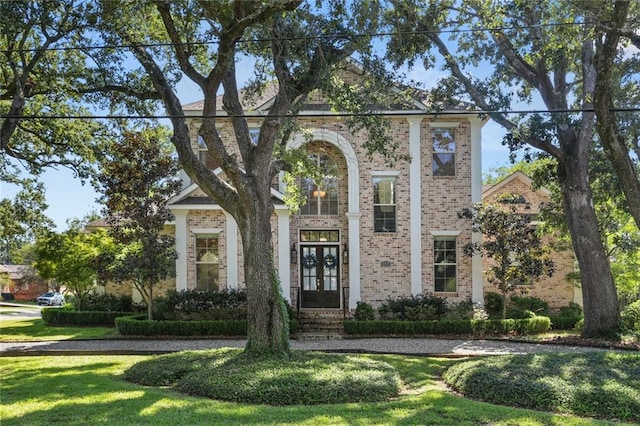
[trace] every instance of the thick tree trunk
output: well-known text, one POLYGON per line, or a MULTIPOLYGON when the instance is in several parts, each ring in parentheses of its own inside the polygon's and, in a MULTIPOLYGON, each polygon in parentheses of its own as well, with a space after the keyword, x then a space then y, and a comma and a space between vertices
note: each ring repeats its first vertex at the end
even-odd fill
POLYGON ((584 320, 583 337, 605 334, 618 327, 619 313, 617 295, 608 260, 605 254, 596 216, 588 176, 587 161, 576 154, 559 161, 558 174, 562 189, 564 209, 576 256, 579 264, 584 304, 584 320))
POLYGON ((274 355, 285 356, 290 353, 289 339, 288 314, 281 293, 279 282, 274 273, 271 226, 270 222, 272 209, 266 208, 254 199, 250 208, 244 210, 244 218, 238 221, 243 243, 245 279, 248 303, 248 340, 245 350, 252 356, 274 355))

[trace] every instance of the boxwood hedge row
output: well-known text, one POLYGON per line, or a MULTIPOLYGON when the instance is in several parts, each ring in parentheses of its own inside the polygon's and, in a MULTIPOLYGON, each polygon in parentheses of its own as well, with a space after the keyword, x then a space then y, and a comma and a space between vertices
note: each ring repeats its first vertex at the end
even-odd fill
MULTIPOLYGON (((174 321, 166 320, 159 321, 155 320, 146 320, 146 315, 136 315, 138 316, 121 317, 114 321, 120 335, 148 336, 246 336, 247 332, 247 320, 218 320, 182 321, 178 320, 174 321)), ((293 333, 297 331, 297 321, 293 319, 290 322, 290 331, 293 333)))
POLYGON ((56 308, 43 308, 41 311, 42 318, 47 325, 54 326, 101 326, 114 327, 116 318, 126 316, 131 316, 132 312, 82 311, 74 311, 56 308))
POLYGON ((345 333, 349 335, 409 335, 432 334, 534 334, 549 331, 552 321, 547 317, 534 317, 525 319, 485 320, 444 320, 422 321, 388 321, 384 320, 362 321, 348 320, 344 322, 345 333))

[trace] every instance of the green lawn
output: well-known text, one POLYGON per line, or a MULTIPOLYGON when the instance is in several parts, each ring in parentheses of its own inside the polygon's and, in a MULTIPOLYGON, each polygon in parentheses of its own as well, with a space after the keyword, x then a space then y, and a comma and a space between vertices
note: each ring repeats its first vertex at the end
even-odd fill
POLYGON ((47 425, 52 423, 79 424, 139 425, 264 424, 346 424, 367 425, 371 424, 490 425, 577 425, 608 424, 602 421, 504 407, 468 400, 451 394, 443 389, 440 379, 443 370, 459 361, 454 360, 396 356, 361 356, 386 361, 397 369, 405 385, 401 396, 388 402, 279 407, 222 402, 179 394, 167 388, 144 387, 125 382, 122 377, 125 370, 135 363, 152 357, 128 356, 96 356, 0 358, 0 378, 2 385, 0 412, 1 425, 47 425))
POLYGON ((3 307, 0 311, 0 315, 4 316, 0 322, 0 341, 49 341, 79 339, 96 339, 110 337, 117 335, 117 331, 115 328, 103 327, 75 327, 67 326, 63 327, 47 326, 41 318, 17 319, 6 319, 11 311, 10 308, 3 307))

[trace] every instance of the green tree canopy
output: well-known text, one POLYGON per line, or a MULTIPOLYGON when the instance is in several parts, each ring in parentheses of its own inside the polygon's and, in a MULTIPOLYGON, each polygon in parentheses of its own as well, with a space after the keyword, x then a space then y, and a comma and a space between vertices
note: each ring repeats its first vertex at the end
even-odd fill
POLYGON ((110 272, 108 276, 119 282, 132 282, 143 297, 148 309, 148 319, 152 319, 153 290, 157 283, 175 274, 175 264, 176 254, 174 237, 163 233, 165 224, 173 218, 166 207, 167 200, 179 191, 181 182, 178 178, 178 170, 176 158, 169 147, 168 132, 162 128, 148 128, 141 131, 125 131, 122 136, 111 145, 98 177, 103 194, 101 200, 105 207, 104 211, 110 224, 109 233, 120 245, 120 252, 116 254, 111 265, 107 268, 110 272))
MULTIPOLYGON (((542 151, 557 161, 555 174, 561 190, 563 207, 574 250, 580 265, 585 317, 584 335, 593 335, 616 328, 619 323, 619 309, 611 270, 599 230, 588 173, 588 167, 596 121, 593 102, 598 73, 595 60, 597 23, 571 2, 541 1, 469 1, 461 2, 443 0, 427 5, 414 1, 391 1, 394 7, 388 13, 387 20, 397 33, 389 44, 389 57, 398 64, 422 60, 428 69, 435 64, 435 58, 442 60, 448 75, 439 82, 433 96, 442 103, 457 98, 468 99, 508 131, 504 141, 513 151, 524 149, 528 156, 532 148, 542 151), (510 114, 519 105, 533 105, 541 102, 549 113, 510 114)), ((607 17, 614 6, 609 1, 598 1, 598 7, 607 17)))
POLYGON ((73 231, 62 233, 51 232, 36 241, 36 261, 33 266, 42 278, 55 280, 58 286, 65 286, 67 291, 74 295, 76 308, 84 309, 86 299, 89 293, 93 291, 96 282, 98 261, 103 253, 113 247, 113 243, 105 231, 100 231, 90 234, 73 231))
MULTIPOLYGON (((240 231, 244 253, 244 266, 249 308, 247 350, 255 354, 288 352, 288 336, 285 324, 286 312, 277 281, 271 274, 273 268, 270 219, 274 209, 271 196, 271 181, 282 171, 292 170, 287 158, 285 146, 291 135, 298 129, 295 118, 314 90, 321 90, 339 111, 367 111, 381 103, 379 94, 392 85, 379 61, 374 60, 369 37, 363 36, 377 28, 380 13, 379 2, 364 0, 353 1, 305 2, 294 0, 257 2, 238 1, 130 2, 102 1, 100 28, 103 39, 111 46, 121 46, 110 51, 112 63, 121 65, 133 56, 137 62, 130 80, 160 95, 164 109, 170 117, 173 133, 172 139, 183 169, 200 188, 234 218, 240 231), (203 111, 198 132, 209 154, 225 173, 218 175, 201 163, 193 151, 184 111, 175 88, 181 77, 190 80, 203 94, 203 111), (239 95, 237 62, 241 57, 255 60, 254 75, 242 96, 261 95, 269 83, 275 90, 273 102, 261 118, 260 132, 256 145, 252 143, 247 116, 239 95), (349 63, 344 61, 356 51, 362 63, 364 88, 342 81, 340 74, 349 63), (221 120, 228 121, 235 135, 234 147, 226 146, 215 128, 221 120)), ((353 128, 370 130, 370 151, 381 151, 392 158, 394 150, 385 134, 385 121, 361 114, 349 121, 353 128)))

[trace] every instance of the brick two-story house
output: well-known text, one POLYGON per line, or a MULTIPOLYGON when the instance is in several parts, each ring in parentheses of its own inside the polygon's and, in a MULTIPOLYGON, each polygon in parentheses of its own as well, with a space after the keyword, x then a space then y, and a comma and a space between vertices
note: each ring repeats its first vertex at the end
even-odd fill
MULTIPOLYGON (((319 94, 311 98, 297 120, 306 133, 290 138, 288 148, 304 147, 325 173, 325 180, 318 186, 303 177, 298 181, 307 202, 293 215, 283 201, 284 186, 281 180, 274 182, 272 192, 276 211, 271 220, 275 263, 279 272, 284 296, 304 309, 354 309, 358 300, 377 305, 386 298, 421 293, 433 293, 455 301, 483 299, 482 259, 463 256, 462 247, 480 235, 472 235, 469 221, 458 218, 457 212, 481 200, 481 129, 485 122, 476 112, 453 108, 432 115, 427 105, 417 100, 410 107, 382 112, 390 122, 389 132, 402 154, 410 156, 411 161, 400 161, 390 167, 379 155, 369 159, 363 147, 368 133, 350 129, 339 116, 327 113, 327 105, 319 94)), ((175 289, 231 289, 244 287, 243 256, 238 228, 233 218, 184 176, 183 190, 167 204, 175 217, 174 228, 177 253, 175 289)), ((202 102, 185 105, 195 150, 203 161, 210 162, 205 146, 199 140, 197 132, 201 122, 202 102)), ((273 94, 266 93, 261 99, 244 99, 247 121, 252 132, 258 131, 262 114, 270 105, 273 94)), ((234 135, 230 123, 225 123, 225 111, 219 111, 218 132, 232 151, 234 135)))

